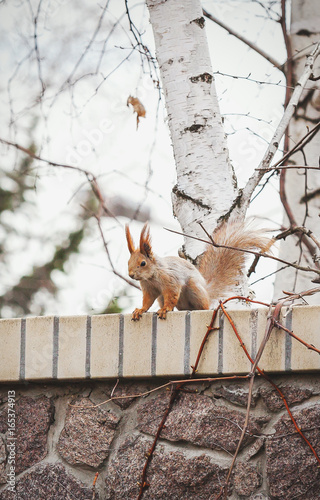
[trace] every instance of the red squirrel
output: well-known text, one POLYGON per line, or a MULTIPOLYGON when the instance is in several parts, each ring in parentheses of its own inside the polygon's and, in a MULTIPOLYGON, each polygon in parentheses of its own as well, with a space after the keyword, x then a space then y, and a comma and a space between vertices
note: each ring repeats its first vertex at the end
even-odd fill
MULTIPOLYGON (((220 299, 230 292, 244 269, 245 261, 245 253, 236 250, 215 247, 209 244, 201 257, 198 268, 187 260, 176 256, 160 257, 153 253, 149 226, 146 222, 141 232, 139 248, 135 248, 128 224, 126 227, 126 235, 130 258, 128 264, 129 276, 133 279, 140 281, 143 297, 143 303, 141 308, 136 308, 132 314, 132 320, 137 321, 153 304, 157 298, 161 308, 157 312, 159 319, 165 319, 168 311, 172 311, 175 307, 179 310, 208 310, 214 300, 220 299)), ((222 224, 213 234, 214 240, 217 244, 244 249, 258 248, 265 253, 270 247, 273 241, 262 235, 261 231, 254 231, 245 228, 244 224, 235 222, 222 224)))

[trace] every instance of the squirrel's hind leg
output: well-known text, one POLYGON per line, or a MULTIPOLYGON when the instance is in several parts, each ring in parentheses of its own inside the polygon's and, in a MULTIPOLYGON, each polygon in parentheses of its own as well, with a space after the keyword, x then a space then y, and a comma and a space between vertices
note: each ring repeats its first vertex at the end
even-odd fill
POLYGON ((180 310, 186 310, 184 309, 193 310, 208 310, 210 307, 210 300, 209 295, 207 291, 203 285, 191 278, 190 278, 186 287, 184 287, 183 293, 182 293, 177 307, 180 310))

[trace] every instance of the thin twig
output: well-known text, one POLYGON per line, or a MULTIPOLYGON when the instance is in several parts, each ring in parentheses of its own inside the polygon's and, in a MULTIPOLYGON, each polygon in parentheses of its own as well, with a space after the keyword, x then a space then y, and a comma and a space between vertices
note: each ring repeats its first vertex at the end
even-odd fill
MULTIPOLYGON (((285 170, 295 169, 314 170, 316 170, 320 172, 320 168, 319 166, 293 165, 281 165, 283 166, 271 167, 265 170, 265 172, 269 172, 275 170, 282 170, 287 169, 285 170)), ((262 170, 257 168, 257 169, 254 170, 262 170)))
MULTIPOLYGON (((320 121, 318 121, 312 129, 308 130, 304 136, 286 153, 271 167, 270 168, 271 170, 275 169, 285 163, 285 161, 291 157, 292 155, 301 150, 305 147, 305 145, 309 143, 318 132, 320 128, 320 121)), ((262 169, 258 169, 256 170, 260 170, 262 169)), ((266 171, 268 170, 267 168, 266 171)))
POLYGON ((281 233, 276 236, 277 240, 281 239, 285 239, 288 235, 293 234, 297 232, 300 232, 311 238, 318 248, 320 249, 320 244, 319 240, 315 237, 312 231, 302 226, 296 226, 287 229, 281 233))
POLYGON ((307 349, 312 350, 317 353, 320 354, 320 349, 318 349, 313 345, 306 342, 299 337, 290 330, 288 329, 278 321, 275 321, 274 324, 277 328, 282 330, 289 334, 290 336, 294 338, 299 342, 304 345, 307 349))
POLYGON ((54 167, 61 167, 66 169, 70 169, 81 173, 86 175, 90 181, 95 176, 89 171, 80 167, 75 166, 67 164, 58 163, 41 157, 39 156, 29 149, 22 146, 16 143, 0 138, 0 142, 4 144, 15 148, 25 153, 29 156, 34 159, 48 164, 54 167))
POLYGON ((141 500, 141 499, 146 488, 149 486, 146 480, 146 476, 148 467, 152 459, 153 454, 159 438, 171 409, 178 394, 179 393, 180 385, 175 386, 177 387, 172 387, 171 392, 169 403, 165 411, 161 421, 159 425, 153 442, 150 448, 147 453, 147 458, 143 468, 141 480, 139 485, 140 487, 138 496, 136 500, 141 500))
POLYGON ((168 382, 162 385, 139 394, 133 394, 121 396, 113 396, 108 399, 104 401, 90 406, 86 405, 78 405, 69 403, 69 406, 79 408, 96 408, 106 404, 112 401, 127 399, 144 397, 152 393, 160 390, 166 388, 177 385, 184 384, 182 385, 189 384, 198 383, 223 381, 228 380, 247 379, 249 375, 231 375, 233 376, 214 377, 196 378, 192 379, 174 380, 168 382))
POLYGON ((98 226, 99 230, 103 243, 109 262, 113 273, 120 278, 130 285, 140 290, 140 287, 117 271, 114 266, 111 258, 109 250, 108 245, 105 239, 101 224, 100 216, 95 214, 93 215, 97 221, 98 226))
POLYGON ((110 397, 112 399, 113 399, 114 393, 119 383, 119 378, 118 378, 111 392, 110 397))
POLYGON ((95 489, 97 478, 98 480, 99 472, 96 472, 93 483, 92 490, 92 500, 95 500, 96 496, 96 489, 95 489))
POLYGON ((183 236, 187 238, 191 238, 204 243, 213 245, 218 248, 222 248, 239 251, 261 257, 268 258, 302 271, 309 272, 313 272, 320 275, 320 269, 318 269, 297 265, 299 264, 292 263, 279 258, 272 255, 261 252, 257 252, 252 250, 239 248, 240 247, 234 247, 226 245, 219 244, 215 242, 213 244, 211 241, 205 240, 201 238, 170 229, 168 228, 163 228, 171 232, 183 236))

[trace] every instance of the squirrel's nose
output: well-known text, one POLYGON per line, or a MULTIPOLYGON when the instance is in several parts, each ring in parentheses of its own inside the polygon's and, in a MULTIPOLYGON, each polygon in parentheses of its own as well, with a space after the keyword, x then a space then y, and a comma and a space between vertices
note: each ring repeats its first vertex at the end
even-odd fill
POLYGON ((134 279, 134 274, 133 273, 129 273, 129 277, 133 279, 134 279))

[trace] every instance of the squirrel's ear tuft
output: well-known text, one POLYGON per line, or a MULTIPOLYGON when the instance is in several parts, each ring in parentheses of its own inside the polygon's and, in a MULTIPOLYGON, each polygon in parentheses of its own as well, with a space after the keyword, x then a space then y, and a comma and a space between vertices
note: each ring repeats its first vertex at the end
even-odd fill
POLYGON ((132 237, 129 229, 129 225, 127 223, 125 227, 125 228, 127 243, 130 254, 132 254, 135 250, 135 249, 132 237))
POLYGON ((151 244, 151 239, 150 232, 148 224, 148 222, 146 222, 143 227, 140 237, 140 252, 144 255, 150 259, 152 258, 153 254, 151 244))

